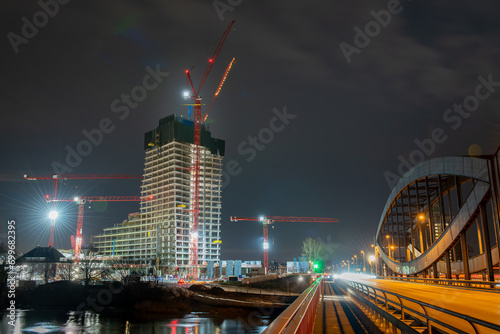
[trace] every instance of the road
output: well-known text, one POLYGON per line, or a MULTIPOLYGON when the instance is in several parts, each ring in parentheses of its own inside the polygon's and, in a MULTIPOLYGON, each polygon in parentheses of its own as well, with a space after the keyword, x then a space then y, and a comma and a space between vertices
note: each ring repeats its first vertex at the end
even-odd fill
MULTIPOLYGON (((363 279, 358 282, 399 294, 423 302, 495 324, 500 325, 500 293, 456 287, 447 287, 440 285, 435 285, 376 279, 363 279)), ((454 318, 437 311, 428 310, 430 316, 435 317, 447 323, 458 327, 467 332, 474 332, 467 321, 454 318)), ((499 333, 482 327, 479 330, 480 333, 499 333)), ((414 307, 422 312, 422 308, 414 303, 408 303, 408 306, 414 307)))

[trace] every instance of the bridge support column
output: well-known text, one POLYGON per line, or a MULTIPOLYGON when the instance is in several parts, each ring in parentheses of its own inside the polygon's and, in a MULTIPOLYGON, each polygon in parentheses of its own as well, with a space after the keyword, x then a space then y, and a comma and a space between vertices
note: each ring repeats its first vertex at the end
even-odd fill
POLYGON ((492 260, 491 248, 490 241, 490 237, 487 220, 486 207, 486 203, 481 203, 480 207, 481 221, 483 233, 482 234, 484 239, 484 243, 486 259, 486 263, 487 281, 494 281, 494 274, 492 260))
POLYGON ((500 265, 500 197, 500 179, 500 168, 499 153, 498 151, 492 159, 489 165, 489 171, 490 183, 492 187, 492 194, 493 218, 494 228, 495 238, 497 246, 497 251, 500 265))
POLYGON ((439 276, 437 270, 437 264, 435 263, 434 262, 432 266, 433 272, 433 278, 435 279, 439 278, 439 276))
POLYGON ((462 259, 464 270, 464 279, 466 280, 470 280, 469 264, 468 262, 469 258, 468 253, 468 248, 466 236, 466 231, 462 231, 460 236, 462 252, 462 259))
POLYGON ((450 256, 450 252, 448 249, 445 253, 446 271, 446 277, 447 279, 451 279, 451 265, 450 256))

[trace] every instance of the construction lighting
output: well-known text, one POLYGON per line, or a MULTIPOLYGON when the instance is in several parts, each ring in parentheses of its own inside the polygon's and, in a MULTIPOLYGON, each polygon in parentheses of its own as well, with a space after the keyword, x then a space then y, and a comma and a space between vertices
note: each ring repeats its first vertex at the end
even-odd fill
POLYGON ((79 201, 79 197, 74 197, 74 201, 77 202, 79 201))
POLYGON ((198 233, 196 232, 192 232, 191 235, 192 238, 198 238, 198 233))
POLYGON ((259 219, 260 221, 264 221, 265 217, 264 216, 260 216, 259 219))
POLYGON ((58 212, 56 211, 51 211, 49 214, 49 218, 53 220, 57 219, 58 217, 58 212))
POLYGON ((372 262, 376 261, 375 260, 375 256, 374 255, 370 255, 372 256, 369 256, 369 260, 372 262))
POLYGON ((184 91, 183 94, 184 99, 185 99, 189 98, 190 94, 188 91, 184 91))
POLYGON ((268 242, 264 242, 263 244, 263 248, 265 249, 269 249, 269 243, 268 242))

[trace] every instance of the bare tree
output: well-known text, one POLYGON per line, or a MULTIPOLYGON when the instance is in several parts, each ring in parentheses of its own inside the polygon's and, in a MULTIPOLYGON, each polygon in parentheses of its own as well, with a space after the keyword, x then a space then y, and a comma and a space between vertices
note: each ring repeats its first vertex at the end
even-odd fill
POLYGON ((43 277, 44 284, 48 283, 49 279, 54 278, 55 278, 56 272, 56 268, 57 264, 56 263, 48 262, 39 262, 41 263, 31 264, 32 270, 32 274, 35 273, 40 277, 43 277))
POLYGON ((88 252, 90 253, 83 255, 83 258, 79 260, 79 262, 75 264, 76 269, 81 276, 86 288, 87 288, 91 280, 96 279, 104 278, 108 276, 110 272, 109 267, 105 266, 103 262, 99 260, 96 254, 92 252, 88 252))
POLYGON ((71 280, 72 277, 73 263, 62 263, 64 264, 59 264, 58 267, 57 273, 62 280, 71 280))
POLYGON ((314 262, 322 260, 325 253, 325 248, 323 244, 320 240, 311 238, 308 238, 304 240, 302 247, 302 252, 308 261, 310 261, 314 262))

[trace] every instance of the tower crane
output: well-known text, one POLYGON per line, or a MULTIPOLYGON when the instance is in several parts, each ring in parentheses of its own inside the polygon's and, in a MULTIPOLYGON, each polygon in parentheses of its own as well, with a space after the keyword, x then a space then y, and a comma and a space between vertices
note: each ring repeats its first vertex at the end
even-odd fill
POLYGON ((201 110, 201 99, 200 92, 218 56, 235 21, 232 21, 223 34, 211 58, 209 58, 207 66, 196 90, 191 79, 190 71, 186 70, 187 79, 190 91, 184 93, 184 97, 194 101, 194 129, 193 152, 193 196, 191 232, 190 263, 192 267, 193 277, 197 277, 198 255, 198 237, 199 215, 200 168, 201 138, 201 131, 202 125, 205 121, 216 97, 217 97, 231 67, 235 58, 231 62, 225 72, 210 106, 204 118, 202 117, 201 110))
POLYGON ((113 202, 151 200, 153 199, 153 196, 149 196, 145 198, 138 196, 80 196, 73 199, 53 199, 47 198, 47 202, 76 202, 78 205, 78 213, 76 235, 76 239, 72 234, 71 238, 72 248, 74 249, 75 257, 75 261, 79 261, 80 254, 82 243, 83 218, 84 212, 84 205, 88 202, 97 202, 108 201, 113 202))
POLYGON ((269 266, 268 252, 269 252, 268 230, 268 226, 276 222, 325 222, 334 223, 340 221, 336 218, 309 217, 280 216, 271 216, 249 217, 239 217, 231 216, 230 220, 235 222, 242 221, 259 221, 263 223, 263 246, 264 254, 263 265, 267 274, 269 266))
POLYGON ((52 195, 53 207, 54 211, 51 213, 50 217, 51 221, 49 233, 48 247, 53 247, 54 243, 54 239, 55 221, 57 217, 57 213, 55 213, 55 203, 57 199, 59 181, 62 180, 62 181, 72 179, 141 179, 144 177, 141 175, 113 174, 56 174, 41 176, 29 176, 25 174, 24 179, 32 181, 37 180, 53 180, 53 191, 52 195))

